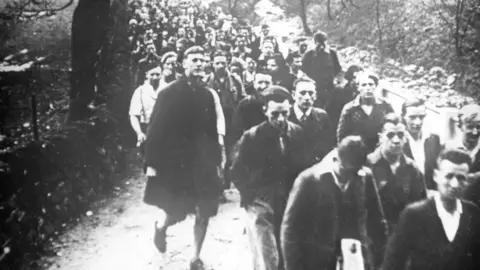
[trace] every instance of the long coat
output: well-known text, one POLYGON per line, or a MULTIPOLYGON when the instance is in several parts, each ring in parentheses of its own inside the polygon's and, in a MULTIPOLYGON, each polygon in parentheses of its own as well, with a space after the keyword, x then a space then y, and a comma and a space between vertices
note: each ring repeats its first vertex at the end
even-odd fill
POLYGON ((201 200, 211 200, 217 197, 221 189, 221 184, 217 174, 217 167, 221 161, 221 151, 218 139, 214 98, 210 90, 204 86, 192 87, 186 78, 182 77, 164 88, 158 95, 147 134, 146 149, 146 165, 157 170, 157 177, 150 179, 146 189, 145 202, 160 207, 167 212, 184 211, 192 212, 196 201, 201 200), (178 205, 179 201, 186 205, 178 205))

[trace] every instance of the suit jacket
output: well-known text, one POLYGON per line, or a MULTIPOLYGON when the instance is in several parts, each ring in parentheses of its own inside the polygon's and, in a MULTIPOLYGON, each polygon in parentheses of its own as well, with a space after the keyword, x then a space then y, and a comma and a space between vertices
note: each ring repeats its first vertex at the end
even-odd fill
POLYGON ((309 115, 303 123, 298 119, 292 106, 292 108, 290 112, 289 121, 301 126, 304 131, 306 140, 307 150, 306 156, 312 165, 321 161, 328 152, 334 148, 335 142, 335 137, 333 129, 332 129, 329 117, 324 110, 314 107, 309 115))
POLYGON ((264 104, 263 99, 259 96, 253 95, 249 95, 240 102, 237 109, 234 114, 232 123, 233 137, 236 142, 239 139, 245 131, 265 121, 266 117, 264 113, 262 108, 264 104))
MULTIPOLYGON (((418 166, 423 166, 424 170, 425 184, 426 182, 427 189, 431 189, 436 190, 436 185, 433 179, 433 172, 435 168, 436 164, 436 160, 439 154, 443 147, 441 144, 439 136, 435 134, 431 134, 428 138, 425 139, 424 146, 425 156, 425 160, 424 164, 418 164, 418 166)), ((406 156, 413 159, 413 155, 409 143, 407 143, 404 148, 404 152, 406 156)))
POLYGON ((456 235, 453 241, 449 242, 445 234, 443 226, 438 215, 434 199, 430 198, 416 203, 409 206, 402 212, 399 222, 394 232, 389 241, 382 269, 389 270, 403 269, 418 270, 469 270, 480 269, 480 209, 474 205, 466 201, 462 201, 463 212, 461 215, 459 227, 456 235), (410 261, 410 267, 406 268, 408 261, 410 261))
MULTIPOLYGON (((391 171, 389 163, 383 157, 378 147, 375 152, 371 153, 368 157, 367 166, 371 169, 378 188, 385 216, 389 230, 393 229, 396 225, 401 211, 409 204, 426 198, 426 190, 422 174, 416 165, 414 161, 404 155, 400 161, 400 165, 397 169, 395 174, 391 171)), ((384 228, 377 228, 378 223, 372 224, 368 223, 369 229, 372 233, 371 236, 374 243, 372 249, 374 253, 375 265, 379 265, 383 257, 384 248, 387 242, 386 235, 380 230, 384 228)))
MULTIPOLYGON (((338 188, 333 184, 332 186, 333 177, 331 173, 331 160, 325 160, 331 155, 328 155, 322 162, 302 172, 297 178, 290 194, 284 214, 281 230, 281 240, 282 252, 284 256, 285 270, 328 270, 335 269, 337 244, 341 240, 337 238, 339 227, 338 219, 339 209, 333 188, 338 188)), ((365 263, 369 266, 371 259, 369 244, 371 242, 367 234, 366 221, 371 214, 379 211, 378 205, 373 185, 372 173, 369 169, 364 167, 358 177, 351 182, 354 186, 355 202, 357 209, 357 226, 361 244, 365 263)))
POLYGON ((285 197, 293 184, 295 178, 306 166, 304 159, 304 150, 303 133, 300 127, 288 121, 288 130, 285 135, 284 141, 286 153, 282 156, 279 143, 279 132, 272 127, 266 120, 265 122, 253 127, 245 132, 238 143, 233 163, 230 170, 231 178, 241 195, 241 205, 246 206, 265 190, 276 189, 285 197))

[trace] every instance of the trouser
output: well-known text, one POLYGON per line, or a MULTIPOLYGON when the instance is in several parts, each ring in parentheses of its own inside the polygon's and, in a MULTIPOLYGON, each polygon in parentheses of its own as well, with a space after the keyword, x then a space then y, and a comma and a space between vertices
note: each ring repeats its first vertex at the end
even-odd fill
POLYGON ((280 252, 280 245, 278 232, 277 228, 279 224, 276 225, 277 222, 273 207, 267 203, 257 199, 255 201, 246 207, 247 217, 247 222, 246 227, 252 254, 253 266, 253 270, 278 270, 283 269, 283 264, 280 252))

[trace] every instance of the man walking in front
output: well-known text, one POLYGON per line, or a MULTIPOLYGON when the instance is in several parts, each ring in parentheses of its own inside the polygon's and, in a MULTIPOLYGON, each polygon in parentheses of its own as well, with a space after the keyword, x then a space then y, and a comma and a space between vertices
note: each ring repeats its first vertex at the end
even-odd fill
POLYGON ((367 234, 366 221, 379 210, 371 172, 368 168, 364 167, 366 161, 367 149, 359 136, 348 136, 341 141, 338 146, 318 164, 302 172, 297 178, 288 200, 281 228, 281 240, 286 270, 325 270, 346 269, 350 270, 361 269, 370 264, 369 241, 367 234))
POLYGON ((290 112, 291 102, 291 96, 285 88, 278 86, 273 86, 264 91, 265 105, 264 109, 267 120, 245 132, 239 142, 237 151, 231 169, 232 180, 241 194, 241 205, 247 211, 247 231, 252 252, 254 270, 273 270, 282 269, 282 262, 279 244, 279 229, 285 203, 291 186, 296 176, 305 166, 302 161, 303 155, 303 144, 301 128, 287 120, 290 112))
POLYGON ((166 251, 166 232, 168 227, 180 221, 184 220, 187 214, 191 213, 195 214, 194 237, 194 254, 190 264, 191 270, 204 269, 203 263, 199 256, 206 234, 209 218, 216 215, 218 207, 218 198, 221 192, 221 185, 218 177, 217 166, 224 163, 221 153, 223 142, 223 137, 219 131, 217 118, 223 118, 222 111, 215 108, 218 97, 215 92, 207 88, 202 81, 206 62, 203 48, 195 46, 185 50, 183 65, 185 72, 184 76, 170 84, 160 92, 155 105, 147 135, 146 148, 146 161, 148 181, 145 192, 144 201, 148 204, 156 206, 162 210, 162 214, 156 222, 154 242, 158 250, 163 253, 166 251))

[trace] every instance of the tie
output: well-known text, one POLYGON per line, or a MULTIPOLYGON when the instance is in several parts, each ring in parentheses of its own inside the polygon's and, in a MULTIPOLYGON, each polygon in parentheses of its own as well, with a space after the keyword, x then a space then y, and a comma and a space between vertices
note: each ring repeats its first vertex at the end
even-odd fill
POLYGON ((282 155, 286 154, 285 153, 285 144, 284 140, 283 135, 280 135, 279 140, 280 150, 282 155))
POLYGON ((308 117, 304 114, 303 114, 300 120, 301 124, 302 123, 306 122, 307 118, 308 117))

